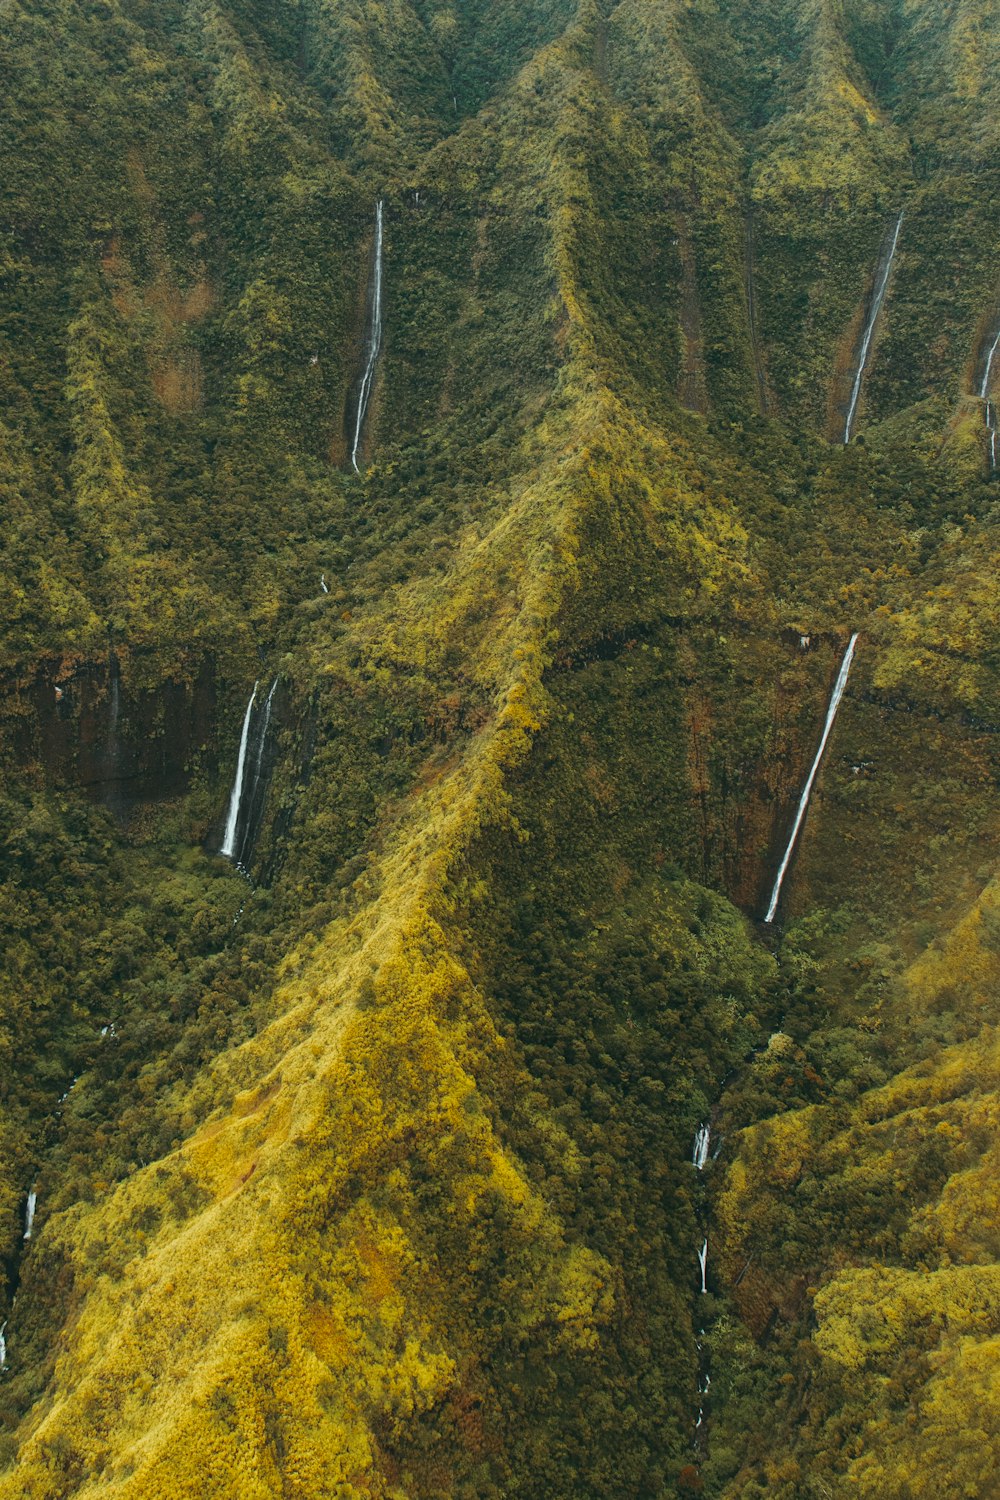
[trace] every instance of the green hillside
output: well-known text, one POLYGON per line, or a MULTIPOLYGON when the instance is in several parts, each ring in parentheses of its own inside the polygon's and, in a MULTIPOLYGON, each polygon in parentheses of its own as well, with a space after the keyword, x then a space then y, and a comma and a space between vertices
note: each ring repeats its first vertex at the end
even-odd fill
POLYGON ((988 433, 1000 308, 1000 49, 992 0, 158 0, 4 0, 0 195, 0 975, 0 1500, 684 1500, 989 1500, 1000 1463, 1000 884, 1000 528, 988 433), (857 650, 771 923, 763 919, 852 634, 857 650))

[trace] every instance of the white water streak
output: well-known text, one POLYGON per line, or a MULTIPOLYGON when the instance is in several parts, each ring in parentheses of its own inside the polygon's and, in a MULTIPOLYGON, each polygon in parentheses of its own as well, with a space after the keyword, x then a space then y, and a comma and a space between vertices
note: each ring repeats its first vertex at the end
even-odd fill
POLYGON ((849 443, 874 330, 884 299, 903 221, 903 214, 901 210, 897 220, 889 254, 887 258, 873 298, 860 350, 857 369, 852 388, 843 437, 844 444, 849 443))
POLYGON ((979 392, 980 399, 985 399, 988 394, 993 361, 1000 342, 1000 330, 998 330, 988 354, 987 360, 979 392))
POLYGON ((698 1171, 703 1170, 708 1160, 710 1136, 710 1125, 702 1124, 698 1129, 694 1141, 692 1160, 698 1171))
POLYGON ((23 1238, 26 1241, 31 1240, 37 1201, 37 1192, 33 1189, 28 1193, 25 1212, 25 1227, 23 1238))
MULTIPOLYGON (((265 703, 260 730, 255 739, 253 776, 249 790, 248 803, 248 810, 252 813, 262 772, 271 712, 272 703, 278 683, 277 675, 271 685, 265 703)), ((245 830, 240 853, 242 858, 250 853, 246 846, 250 829, 249 825, 245 830)))
POLYGON ((707 1293, 706 1272, 707 1274, 707 1260, 708 1242, 706 1237, 701 1248, 698 1253, 698 1257, 701 1276, 701 1294, 707 1293))
POLYGON ((370 324, 366 335, 367 360, 359 392, 351 457, 351 462, 355 472, 360 472, 357 460, 363 425, 373 386, 376 365, 381 346, 382 328, 382 265, 383 243, 383 200, 379 199, 376 208, 373 293, 371 303, 370 324))
POLYGON ((795 820, 772 891, 765 922, 771 924, 775 915, 783 883, 806 812, 813 786, 848 680, 858 638, 858 633, 853 633, 840 667, 831 697, 819 746, 799 801, 795 820))
POLYGON ((978 395, 986 402, 985 417, 986 427, 989 439, 990 470, 995 472, 997 465, 997 432, 995 407, 988 394, 994 358, 1000 343, 1000 330, 998 330, 989 351, 978 395))
POLYGON ((229 858, 235 858, 237 828, 240 808, 251 716, 259 685, 259 680, 254 686, 244 717, 238 756, 237 768, 230 799, 226 827, 220 853, 229 858))

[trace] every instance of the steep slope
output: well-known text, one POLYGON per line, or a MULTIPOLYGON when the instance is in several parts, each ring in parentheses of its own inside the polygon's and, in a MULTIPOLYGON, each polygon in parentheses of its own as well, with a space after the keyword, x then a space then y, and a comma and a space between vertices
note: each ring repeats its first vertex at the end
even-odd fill
POLYGON ((990 1449, 961 1436, 976 1403, 992 1408, 995 1304, 990 1204, 995 787, 994 528, 977 376, 994 322, 989 282, 992 59, 975 79, 980 10, 772 1, 764 28, 744 4, 210 4, 117 2, 98 9, 10 6, 1 53, 7 98, 2 366, 6 392, 3 869, 6 1091, 0 1101, 0 1225, 8 1270, 0 1496, 614 1496, 977 1493, 990 1449), (847 636, 857 630, 859 655, 783 899, 779 932, 757 930, 847 636), (275 695, 257 746, 247 872, 217 858, 242 724, 255 679, 275 695), (836 442, 886 230, 902 207, 906 225, 864 370, 855 444, 836 442), (348 444, 370 313, 375 200, 383 211, 383 332, 355 475, 348 444), (722 1155, 697 1169, 690 1142, 709 1118, 722 1155))

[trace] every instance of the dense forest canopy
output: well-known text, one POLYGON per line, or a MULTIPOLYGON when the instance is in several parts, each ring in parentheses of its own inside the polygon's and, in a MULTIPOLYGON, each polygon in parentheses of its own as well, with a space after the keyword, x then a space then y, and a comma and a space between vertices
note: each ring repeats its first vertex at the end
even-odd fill
POLYGON ((0 1500, 317 1500, 847 1500, 948 1500, 994 1494, 1000 1462, 1000 517, 994 376, 1000 378, 1000 11, 992 0, 2 0, 0 219, 0 1057, 0 1500))

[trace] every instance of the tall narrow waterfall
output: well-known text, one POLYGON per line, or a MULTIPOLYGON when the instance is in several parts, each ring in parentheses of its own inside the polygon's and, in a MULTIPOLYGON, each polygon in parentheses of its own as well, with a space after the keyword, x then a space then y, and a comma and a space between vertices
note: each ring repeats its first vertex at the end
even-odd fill
POLYGON ((226 826, 220 853, 229 858, 236 858, 236 841, 244 781, 244 775, 251 717, 260 681, 256 681, 245 712, 241 734, 236 773, 230 797, 226 826))
POLYGON ((1000 330, 998 330, 989 350, 979 391, 980 398, 985 399, 988 395, 993 363, 1000 341, 1000 330))
POLYGON ((260 683, 255 683, 244 717, 235 779, 231 793, 225 834, 220 852, 233 860, 243 870, 252 852, 255 832, 260 822, 261 791, 266 781, 266 754, 272 707, 278 683, 277 676, 272 682, 262 709, 255 715, 254 710, 260 683))
POLYGON ((698 1258, 701 1277, 701 1294, 707 1293, 707 1264, 708 1242, 706 1237, 698 1253, 698 1258))
POLYGON ((278 681, 276 676, 269 689, 259 727, 252 740, 252 768, 248 777, 248 792, 246 798, 246 814, 239 854, 241 863, 245 863, 251 851, 253 824, 252 820, 263 773, 266 745, 270 722, 272 705, 278 681))
POLYGON ((23 1237, 25 1241, 31 1240, 33 1227, 37 1201, 37 1193, 33 1188, 28 1194, 26 1203, 25 1214, 25 1227, 23 1237))
POLYGON ((881 270, 877 279, 860 348, 857 366, 851 391, 843 437, 844 444, 849 443, 875 326, 883 304, 904 216, 901 210, 896 223, 888 255, 884 259, 881 270))
POLYGON ((777 908, 782 886, 806 812, 814 783, 848 680, 858 638, 857 631, 851 637, 843 658, 833 689, 820 742, 806 782, 800 797, 794 823, 773 887, 765 920, 768 924, 773 921, 777 908))
POLYGON ((997 467, 997 435, 996 412, 994 404, 989 398, 989 389, 994 359, 1000 342, 1000 330, 998 330, 988 352, 983 375, 978 394, 985 402, 985 421, 989 444, 990 467, 993 472, 997 467))
POLYGON ((698 1129, 694 1141, 692 1160, 698 1171, 703 1170, 708 1159, 710 1140, 710 1125, 702 1124, 698 1129))
POLYGON ((374 382, 374 377, 382 339, 382 266, 383 244, 383 200, 379 199, 376 207, 374 259, 365 334, 365 366, 358 395, 351 453, 351 463, 355 472, 359 472, 357 458, 365 419, 374 382))

